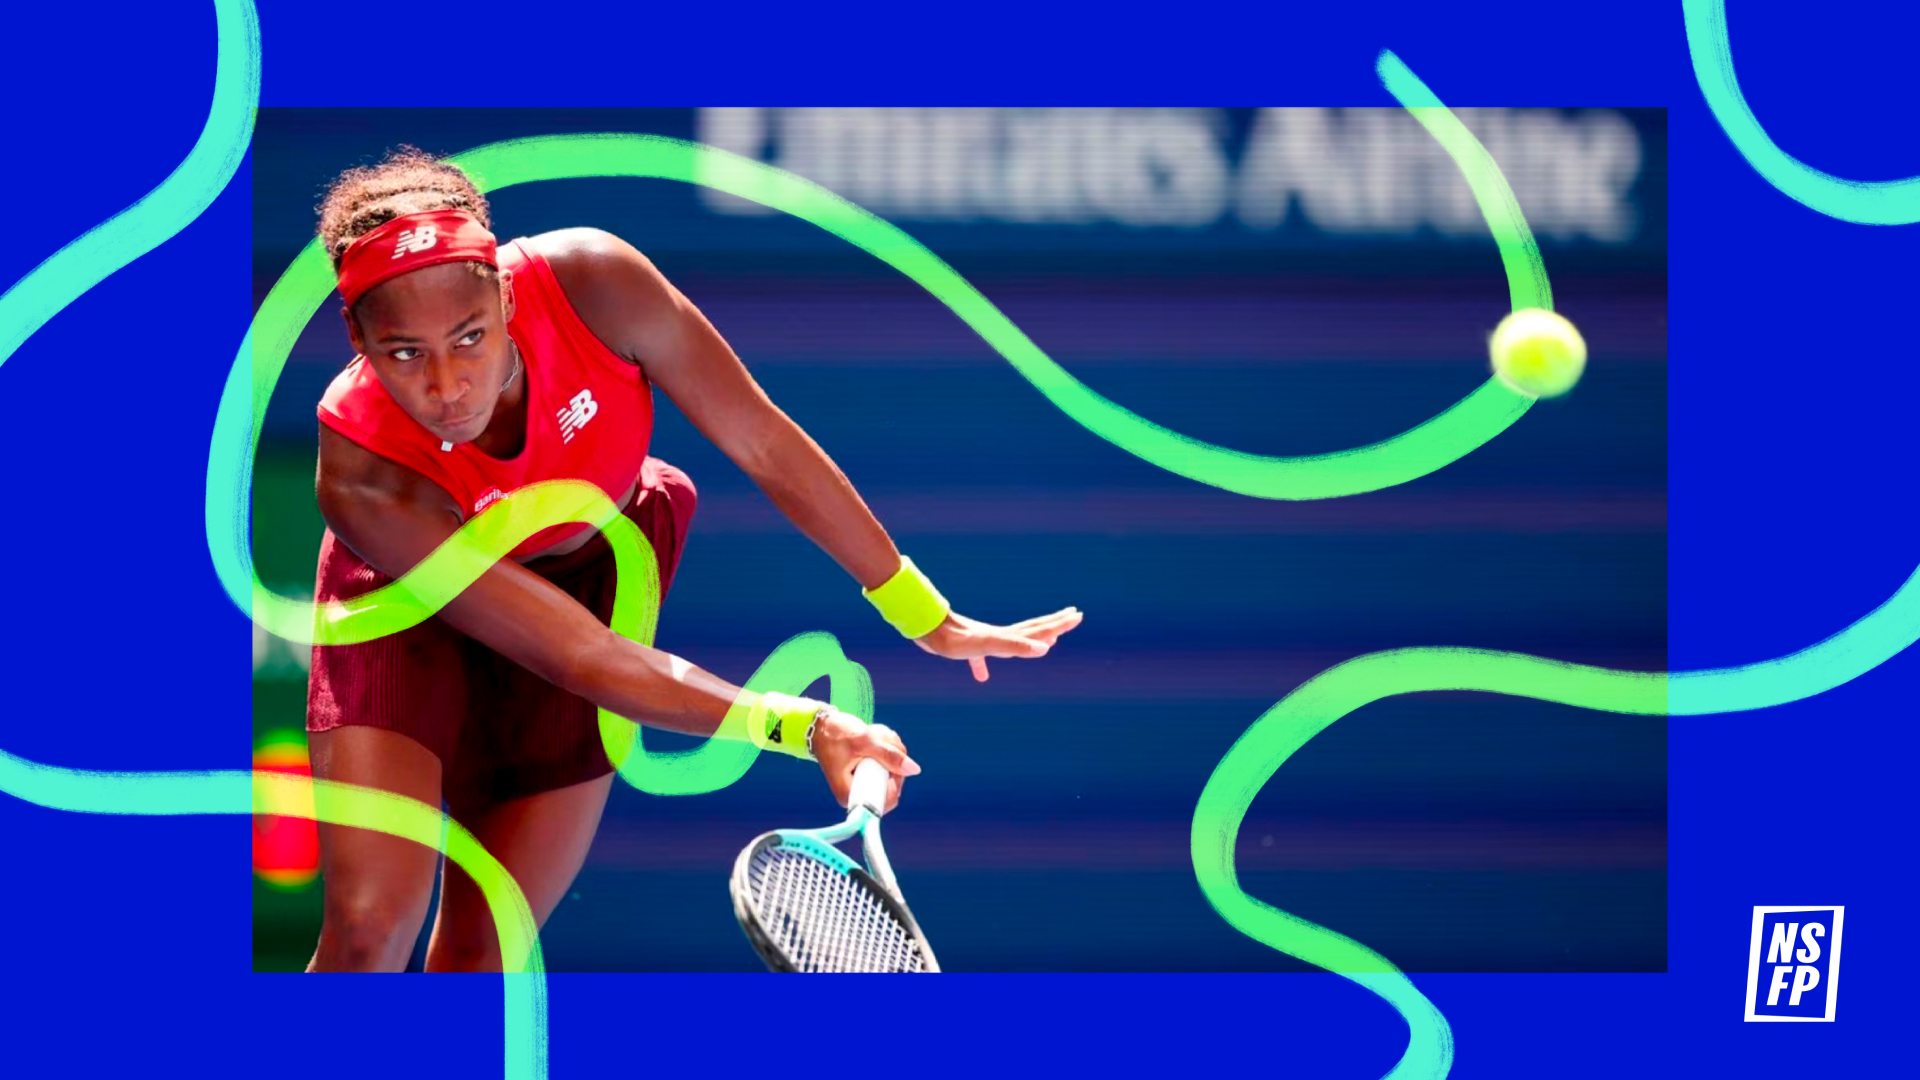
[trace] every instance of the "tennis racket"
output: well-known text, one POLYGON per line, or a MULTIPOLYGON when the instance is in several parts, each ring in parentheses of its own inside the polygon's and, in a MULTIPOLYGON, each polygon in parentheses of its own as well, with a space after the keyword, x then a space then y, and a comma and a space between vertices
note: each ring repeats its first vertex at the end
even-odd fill
POLYGON ((851 972, 938 973, 935 957, 901 897, 880 838, 879 819, 884 809, 889 773, 878 761, 863 758, 856 766, 849 794, 847 819, 838 825, 814 830, 778 830, 762 834, 741 851, 729 884, 737 920, 756 951, 774 972, 851 972), (867 866, 863 868, 833 845, 860 833, 867 866))

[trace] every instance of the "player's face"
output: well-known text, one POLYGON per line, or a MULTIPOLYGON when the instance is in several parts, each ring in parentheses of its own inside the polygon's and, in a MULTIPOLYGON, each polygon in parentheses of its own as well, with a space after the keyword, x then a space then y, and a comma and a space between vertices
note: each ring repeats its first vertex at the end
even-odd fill
POLYGON ((503 288, 477 274, 465 263, 446 263, 412 271, 385 282, 367 294, 347 322, 356 350, 369 361, 384 387, 399 405, 437 439, 458 444, 472 441, 486 429, 501 396, 501 387, 513 370, 513 349, 506 331, 506 297, 503 288))

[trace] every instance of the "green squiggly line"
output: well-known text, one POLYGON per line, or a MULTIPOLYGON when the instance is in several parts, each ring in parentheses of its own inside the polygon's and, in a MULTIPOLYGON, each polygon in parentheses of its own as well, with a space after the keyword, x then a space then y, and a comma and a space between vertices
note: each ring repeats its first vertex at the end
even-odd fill
MULTIPOLYGON (((1456 407, 1412 431, 1374 447, 1311 459, 1267 459, 1197 444, 1131 414, 1074 381, 951 268, 899 229, 789 172, 695 144, 652 136, 571 136, 510 141, 455 157, 484 191, 548 179, 609 175, 660 177, 707 184, 794 214, 846 239, 907 274, 952 308, 1069 415, 1132 452, 1164 465, 1178 458, 1193 466, 1186 474, 1236 490, 1276 497, 1323 497, 1401 483, 1458 457, 1513 422, 1531 403, 1493 379, 1456 407)), ((616 554, 621 580, 654 583, 616 601, 615 629, 650 644, 658 591, 652 558, 637 556, 645 541, 598 491, 552 487, 539 494, 526 489, 479 516, 405 579, 359 600, 313 607, 272 593, 260 584, 252 566, 245 511, 262 418, 297 335, 334 286, 317 243, 310 243, 270 292, 241 347, 221 399, 209 459, 207 529, 216 570, 229 595, 270 631, 292 642, 346 645, 415 626, 472 583, 494 559, 540 527, 573 519, 604 530, 616 554), (250 416, 239 409, 243 395, 251 400, 250 416)), ((1507 264, 1515 306, 1551 307, 1537 247, 1499 170, 1481 146, 1397 59, 1383 53, 1381 77, 1456 159, 1481 203, 1507 264)), ((629 726, 602 712, 602 737, 625 779, 657 794, 715 790, 740 776, 754 759, 752 747, 716 739, 685 755, 630 754, 629 726)), ((856 670, 834 644, 793 667, 777 652, 755 677, 783 687, 811 671, 856 670)))
MULTIPOLYGON (((159 815, 264 813, 308 818, 388 832, 442 851, 473 878, 486 898, 500 938, 506 1002, 506 1075, 512 1080, 544 1080, 547 1074, 546 997, 542 963, 532 915, 514 880, 468 831, 424 805, 390 793, 267 772, 117 773, 55 768, 30 762, 0 749, 0 791, 48 808, 85 813, 159 815)), ((160 245, 199 217, 231 180, 250 143, 259 91, 261 54, 256 11, 248 0, 215 0, 218 44, 215 87, 206 125, 186 159, 151 193, 50 256, 0 297, 0 364, 54 315, 121 268, 160 245)))
MULTIPOLYGON (((1361 706, 1384 697, 1427 690, 1480 690, 1635 715, 1696 715, 1771 707, 1825 692, 1863 674, 1920 640, 1920 569, 1888 601, 1841 632, 1787 657, 1733 668, 1671 673, 1625 672, 1560 663, 1524 655, 1461 649, 1411 649, 1365 655, 1318 675, 1268 710, 1234 744, 1204 787, 1192 826, 1192 853, 1197 877, 1210 903, 1234 928, 1284 953, 1350 978, 1388 1001, 1409 1024, 1409 1044, 1389 1077, 1445 1077, 1453 1057, 1451 1030, 1443 1015, 1384 957, 1356 941, 1270 906, 1241 890, 1233 866, 1235 838, 1254 797, 1292 754, 1325 727, 1361 706)), ((1757 169, 1789 195, 1830 216, 1873 223, 1902 223, 1883 216, 1919 178, 1892 185, 1859 185, 1817 173, 1776 150, 1738 96, 1726 50, 1724 14, 1719 0, 1687 0, 1689 42, 1703 88, 1722 123, 1757 169), (1717 47, 1724 84, 1707 77, 1709 47, 1717 47)), ((1388 54, 1383 52, 1378 71, 1391 90, 1460 161, 1463 154, 1431 120, 1451 115, 1388 54)), ((1517 246, 1505 239, 1500 246, 1518 308, 1523 305, 1522 287, 1537 276, 1538 297, 1548 296, 1543 267, 1514 258, 1517 246)), ((1503 221, 1519 219, 1517 207, 1491 206, 1488 189, 1475 185, 1476 197, 1498 236, 1503 221)))
POLYGON ((1794 200, 1822 214, 1844 221, 1872 225, 1902 225, 1920 222, 1920 177, 1878 182, 1853 181, 1831 175, 1803 163, 1780 149, 1766 133, 1742 95, 1734 71, 1727 29, 1724 0, 1683 0, 1685 29, 1693 70, 1710 110, 1742 156, 1770 184, 1794 200))
MULTIPOLYGON (((749 706, 736 702, 714 736, 692 751, 669 753, 646 751, 641 745, 641 727, 604 709, 599 710, 600 731, 609 759, 629 785, 656 795, 698 795, 727 787, 744 775, 761 751, 746 735, 749 706)), ((778 646, 747 681, 746 688, 756 694, 774 690, 799 695, 820 676, 829 678, 831 704, 844 712, 872 722, 874 702, 871 678, 865 667, 846 657, 836 638, 827 632, 817 631, 799 634, 778 646)))
MULTIPOLYGON (((1236 490, 1276 497, 1323 497, 1386 486, 1423 474, 1479 445, 1523 413, 1531 401, 1492 379, 1460 404, 1414 430, 1372 448, 1309 459, 1267 459, 1194 443, 1119 408, 1072 379, 951 268, 899 229, 794 174, 701 145, 653 136, 562 136, 496 143, 455 157, 485 192, 539 180, 611 175, 659 177, 706 184, 787 211, 848 240, 905 273, 951 307, 1068 414, 1129 451, 1164 465, 1177 458, 1192 466, 1186 474, 1236 490)), ((333 281, 316 241, 295 259, 259 310, 223 391, 209 457, 207 529, 216 571, 230 596, 271 632, 294 642, 342 644, 368 640, 417 624, 473 582, 512 542, 556 521, 586 521, 605 531, 616 552, 622 580, 652 580, 652 559, 634 557, 638 535, 598 491, 551 489, 554 500, 527 491, 477 517, 406 579, 359 600, 315 608, 265 590, 253 569, 245 512, 262 417, 300 330, 332 291, 333 281), (250 416, 239 409, 243 394, 251 400, 250 416)), ((1455 158, 1479 199, 1503 254, 1516 306, 1550 307, 1551 299, 1536 245, 1498 168, 1474 138, 1394 56, 1382 53, 1381 78, 1455 158)), ((618 753, 625 728, 602 714, 602 731, 624 778, 659 794, 714 790, 737 778, 752 763, 752 750, 713 739, 687 756, 618 753)), ((643 615, 616 602, 616 629, 650 644, 657 585, 633 599, 643 615)), ((836 644, 824 664, 846 663, 836 644)))
MULTIPOLYGON (((298 644, 347 645, 372 640, 410 628, 435 614, 529 536, 558 524, 583 521, 601 530, 615 557, 617 587, 609 628, 643 644, 652 645, 659 607, 658 565, 646 536, 596 485, 576 480, 552 480, 520 487, 462 525, 450 538, 401 579, 360 597, 315 604, 277 596, 254 581, 254 616, 268 631, 298 644)), ((610 760, 629 784, 655 795, 691 795, 720 790, 742 777, 760 752, 745 734, 751 699, 744 696, 727 714, 716 734, 691 751, 663 753, 646 750, 637 725, 603 708, 598 711, 600 732, 610 760)), ((815 632, 796 636, 775 649, 745 685, 756 695, 773 689, 797 694, 823 675, 830 679, 832 703, 844 711, 871 721, 875 698, 866 668, 847 658, 833 635, 815 632)))
POLYGON ((1241 890, 1233 866, 1235 838, 1253 799, 1290 756, 1327 726, 1366 704, 1390 696, 1432 690, 1472 690, 1526 697, 1604 711, 1643 715, 1693 715, 1767 708, 1822 693, 1867 672, 1920 639, 1920 570, 1890 600, 1837 635, 1783 658, 1739 667, 1667 674, 1614 671, 1515 654, 1465 649, 1410 649, 1364 655, 1317 675, 1264 713, 1236 742, 1208 780, 1194 815, 1191 840, 1195 871, 1208 902, 1236 929, 1286 954, 1353 979, 1392 1004, 1410 1024, 1409 1047, 1389 1077, 1442 1077, 1451 1068, 1452 1036, 1444 1018, 1390 962, 1366 946, 1262 902, 1241 890))
MULTIPOLYGON (((974 287, 930 251, 896 227, 832 193, 784 170, 710 147, 657 136, 581 135, 544 137, 494 144, 452 157, 485 191, 540 180, 595 176, 654 177, 698 183, 760 203, 808 221, 893 266, 945 304, 1065 414, 1100 437, 1152 464, 1205 484, 1260 498, 1313 499, 1350 495, 1403 483, 1450 463, 1502 431, 1532 404, 1494 379, 1437 417, 1399 436, 1359 449, 1299 458, 1267 457, 1210 445, 1148 421, 1086 387, 1044 353, 974 287)), ((1504 184, 1495 171, 1469 173, 1470 182, 1504 184)))
POLYGON ((0 750, 0 791, 51 809, 85 813, 148 815, 258 814, 303 818, 383 832, 436 849, 467 873, 482 890, 499 937, 504 974, 506 1075, 511 1080, 543 1080, 547 1075, 547 1001, 543 964, 532 912, 512 876, 463 826, 422 803, 390 792, 268 771, 115 773, 59 768, 32 762, 0 750))
POLYGON ((165 180, 144 197, 57 251, 0 296, 0 365, 53 316, 109 276, 178 233, 205 211, 234 175, 250 143, 259 90, 260 52, 256 12, 249 0, 215 0, 219 48, 214 93, 207 121, 191 152, 165 180))
POLYGON ((1551 289, 1539 249, 1510 186, 1489 153, 1446 106, 1391 51, 1383 50, 1376 64, 1376 72, 1385 87, 1444 148, 1464 175, 1496 242, 1508 280, 1513 309, 1538 308, 1552 310, 1551 289))
MULTIPOLYGON (((1388 1002, 1409 1025, 1409 1046, 1389 1078, 1444 1078, 1453 1059, 1452 1031, 1443 1014, 1385 957, 1354 940, 1265 904, 1240 889, 1233 867, 1234 838, 1253 798, 1285 760, 1318 731, 1368 700, 1421 689, 1472 688, 1473 678, 1497 678, 1510 692, 1549 697, 1574 691, 1594 701, 1638 700, 1651 676, 1642 677, 1518 656, 1459 650, 1408 650, 1362 657, 1316 677, 1270 709, 1237 740, 1204 787, 1192 826, 1192 858, 1204 895, 1229 925, 1276 950, 1347 977, 1388 1002)), ((1551 308, 1551 292, 1544 264, 1513 193, 1490 156, 1452 112, 1389 51, 1382 50, 1376 70, 1386 88, 1439 141, 1466 176, 1499 247, 1515 308, 1551 308)))
MULTIPOLYGON (((1056 364, 951 268, 896 227, 783 170, 696 144, 650 136, 562 136, 498 143, 455 157, 485 192, 537 180, 609 175, 655 177, 702 183, 786 211, 847 240, 906 274, 946 304, 1071 418, 1124 449, 1183 476, 1252 496, 1301 499, 1351 494, 1401 483, 1453 461, 1507 427, 1532 404, 1493 378, 1454 408, 1402 435, 1359 450, 1300 459, 1264 458, 1201 443, 1146 421, 1086 388, 1056 364)), ((520 493, 465 525, 458 536, 399 583, 352 604, 311 609, 265 591, 254 572, 244 523, 252 462, 265 409, 298 333, 333 288, 317 244, 309 244, 270 293, 253 322, 223 393, 209 458, 207 530, 215 567, 228 594, 276 634, 298 641, 305 626, 323 643, 362 639, 418 622, 471 583, 501 553, 556 518, 557 508, 520 493), (238 407, 243 393, 251 398, 250 416, 238 407)), ((1446 149, 1466 176, 1501 251, 1515 308, 1552 306, 1540 254, 1509 187, 1485 149, 1395 56, 1383 51, 1378 70, 1384 84, 1446 149)), ((750 765, 755 749, 713 739, 667 768, 654 771, 650 782, 676 791, 705 790, 731 782, 750 765), (717 755, 692 768, 700 754, 717 755)), ((608 530, 625 583, 634 570, 650 581, 651 559, 635 559, 637 537, 600 493, 577 493, 572 517, 608 530)), ((639 731, 601 711, 602 736, 623 777, 644 787, 635 767, 675 756, 632 753, 639 731)), ((646 628, 621 632, 650 640, 653 602, 637 601, 645 616, 616 602, 616 623, 630 616, 646 628)), ((1401 1008, 1406 996, 1391 988, 1386 996, 1401 1008)))
POLYGON ((1389 960, 1360 943, 1259 901, 1240 888, 1234 868, 1234 846, 1240 825, 1258 792, 1293 753, 1330 724, 1365 704, 1390 696, 1429 690, 1483 690, 1621 713, 1656 715, 1666 712, 1665 676, 1657 673, 1632 673, 1561 663, 1524 655, 1465 649, 1407 649, 1365 655, 1320 673, 1268 710, 1235 742, 1203 788, 1192 824, 1191 851, 1198 882, 1214 909, 1236 929, 1284 953, 1349 978, 1385 999, 1408 1021, 1409 1046, 1388 1076, 1392 1080, 1435 1080, 1448 1074, 1453 1056, 1452 1034, 1444 1017, 1389 960))
POLYGON ((1389 696, 1431 690, 1473 690, 1532 698, 1611 712, 1644 715, 1704 715, 1773 707, 1822 693, 1860 676, 1920 640, 1920 573, 1918 569, 1890 600, 1838 634, 1783 658, 1731 668, 1667 673, 1626 672, 1558 662, 1520 654, 1464 649, 1422 648, 1367 654, 1317 675, 1267 711, 1239 738, 1207 781, 1192 821, 1192 857, 1201 888, 1217 912, 1238 930, 1279 951, 1350 978, 1388 1001, 1410 1024, 1409 1046, 1390 1078, 1445 1077, 1452 1059, 1452 1035, 1443 1015, 1383 956, 1351 939, 1268 905, 1241 890, 1233 866, 1235 838, 1253 799, 1290 756, 1327 726, 1366 704, 1389 696))
MULTIPOLYGON (((1532 404, 1494 378, 1432 420, 1393 438, 1359 449, 1301 458, 1264 457, 1206 444, 1152 423, 1093 392, 1060 367, 953 269, 899 228, 792 173, 707 146, 658 136, 608 134, 539 137, 492 144, 454 157, 484 192, 536 181, 603 176, 651 177, 703 184, 792 214, 838 236, 901 271, 950 308, 1070 418, 1130 453, 1199 482, 1262 498, 1317 499, 1360 493, 1403 483, 1450 463, 1507 428, 1532 404)), ((218 410, 209 457, 207 528, 215 570, 235 603, 244 609, 259 592, 244 526, 251 471, 265 409, 299 332, 332 291, 334 282, 316 241, 304 248, 263 303, 231 369, 218 410)), ((1386 85, 1442 143, 1465 174, 1499 244, 1516 307, 1552 305, 1539 253, 1504 178, 1479 143, 1395 57, 1383 52, 1379 69, 1386 85)))
POLYGON ((1253 799, 1292 754, 1330 724, 1366 704, 1389 696, 1431 690, 1473 690, 1539 699, 1610 712, 1644 715, 1693 715, 1767 708, 1822 693, 1860 676, 1920 640, 1920 571, 1916 571, 1889 601, 1838 634, 1783 658, 1739 667, 1667 674, 1613 671, 1516 654, 1464 649, 1410 649, 1364 655, 1317 675, 1262 714, 1235 743, 1207 781, 1195 812, 1191 833, 1192 859, 1204 895, 1228 924, 1274 949, 1347 977, 1388 1001, 1409 1023, 1409 1045, 1389 1078, 1444 1078, 1452 1061, 1452 1035, 1443 1015, 1386 958, 1354 940, 1268 905, 1241 890, 1234 869, 1234 840, 1253 799))

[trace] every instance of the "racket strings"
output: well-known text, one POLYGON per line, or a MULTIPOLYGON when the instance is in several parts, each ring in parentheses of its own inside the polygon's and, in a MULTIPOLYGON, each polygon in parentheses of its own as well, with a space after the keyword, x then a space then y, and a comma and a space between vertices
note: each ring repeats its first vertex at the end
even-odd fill
POLYGON ((770 846, 755 854, 749 868, 749 881, 763 928, 801 972, 919 972, 924 968, 923 955, 912 933, 861 882, 812 856, 782 847, 770 846))

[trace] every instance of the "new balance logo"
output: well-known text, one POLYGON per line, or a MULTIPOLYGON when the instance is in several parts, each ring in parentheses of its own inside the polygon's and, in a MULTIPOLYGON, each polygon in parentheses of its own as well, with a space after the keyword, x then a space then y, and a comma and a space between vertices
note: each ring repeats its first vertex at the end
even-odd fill
POLYGON ((567 408, 558 411, 557 416, 562 434, 563 443, 568 443, 580 429, 597 414, 598 407, 589 390, 582 390, 569 401, 567 408))
POLYGON ((1834 1021, 1843 907, 1754 907, 1745 1020, 1750 1021, 1834 1021))
POLYGON ((416 229, 403 230, 399 235, 391 259, 399 259, 405 255, 430 249, 437 245, 437 228, 432 225, 423 225, 416 229))

